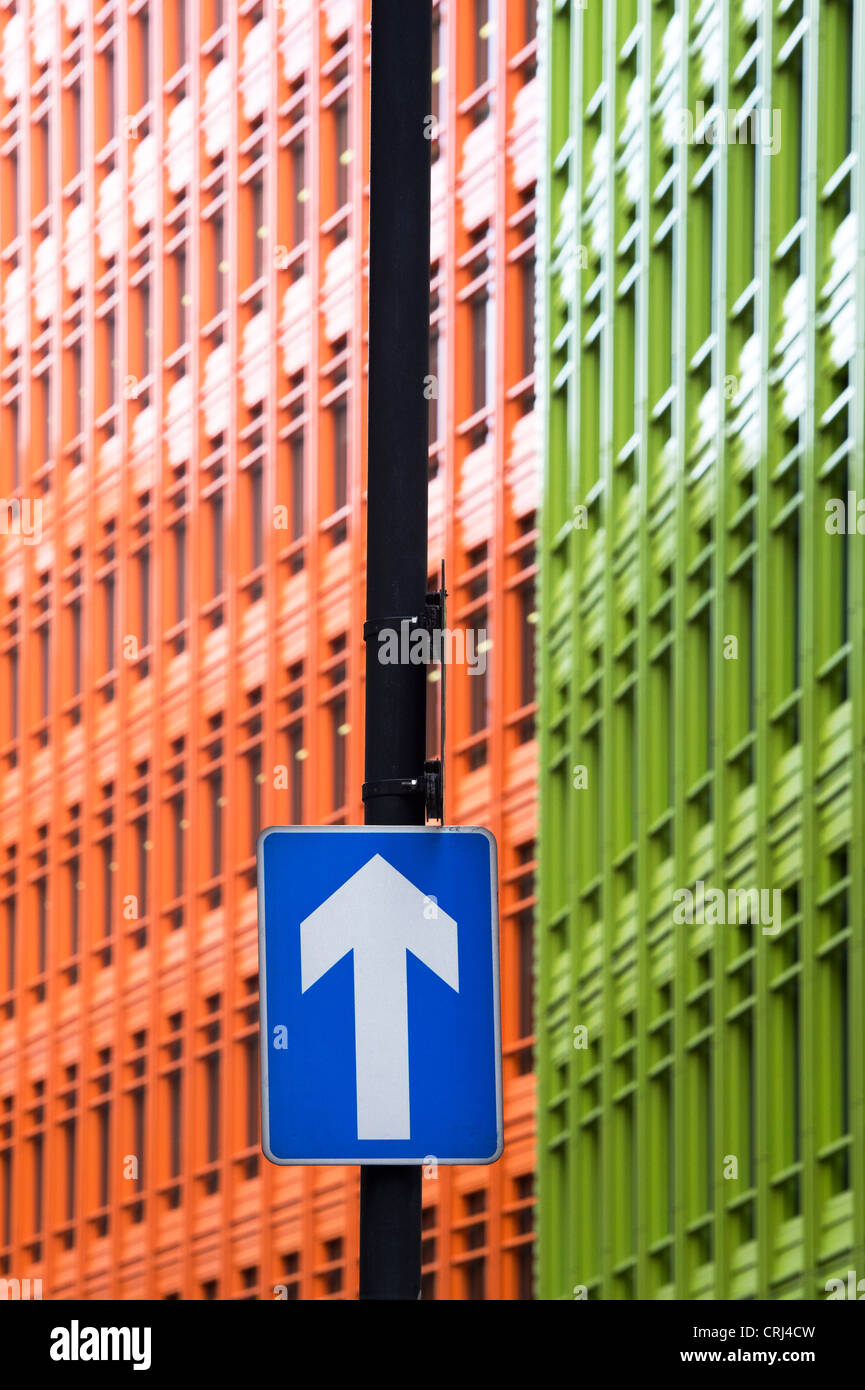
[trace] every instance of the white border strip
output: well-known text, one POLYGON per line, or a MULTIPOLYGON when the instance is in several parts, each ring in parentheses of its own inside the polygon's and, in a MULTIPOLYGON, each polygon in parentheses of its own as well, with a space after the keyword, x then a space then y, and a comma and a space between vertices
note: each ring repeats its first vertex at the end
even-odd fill
POLYGON ((471 826, 424 827, 420 826, 317 826, 292 825, 268 827, 259 834, 256 847, 259 960, 260 1067, 261 1089, 261 1145, 263 1154, 271 1163, 281 1166, 373 1166, 423 1166, 432 1159, 442 1166, 461 1165, 487 1166, 501 1158, 504 1146, 503 1124, 498 885, 496 840, 491 831, 483 827, 471 826), (497 1149, 490 1157, 482 1159, 428 1155, 424 1157, 362 1158, 355 1154, 348 1157, 277 1158, 271 1150, 269 1127, 269 1083, 267 1045, 268 1038, 267 1009, 263 845, 268 835, 297 834, 402 834, 436 836, 455 834, 481 834, 490 843, 491 935, 492 947, 497 1149))

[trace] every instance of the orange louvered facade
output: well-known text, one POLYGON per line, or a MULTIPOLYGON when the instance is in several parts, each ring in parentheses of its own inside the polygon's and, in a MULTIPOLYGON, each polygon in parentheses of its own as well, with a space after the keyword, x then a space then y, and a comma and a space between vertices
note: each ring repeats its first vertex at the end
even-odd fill
MULTIPOLYGON (((361 823, 369 0, 93 4, 91 0, 0 0, 0 493, 0 941, 0 1278, 42 1278, 44 1298, 349 1298, 357 1295, 357 1169, 273 1169, 259 1152, 255 834, 266 823, 361 823)), ((426 1297, 508 1299, 531 1296, 534 1145, 532 985, 536 755, 534 736, 534 574, 539 465, 533 414, 535 179, 542 162, 533 3, 441 0, 436 13, 431 319, 430 576, 447 559, 450 624, 485 630, 486 675, 448 669, 446 819, 491 827, 500 845, 506 1153, 494 1167, 442 1170, 424 1179, 424 1289, 426 1297)))

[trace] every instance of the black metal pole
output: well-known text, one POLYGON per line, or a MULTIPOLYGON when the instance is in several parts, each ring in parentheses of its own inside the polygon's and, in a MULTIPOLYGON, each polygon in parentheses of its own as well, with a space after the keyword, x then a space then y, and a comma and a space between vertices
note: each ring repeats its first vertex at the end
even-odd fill
MULTIPOLYGON (((367 526, 367 621, 423 614, 427 588, 428 504, 428 406, 424 390, 429 358, 430 149, 432 0, 371 0, 371 101, 368 505, 367 526)), ((404 781, 424 786, 426 669, 423 665, 379 663, 379 642, 369 634, 366 648, 365 822, 377 825, 423 825, 424 796, 382 784, 404 781)), ((361 1166, 359 1295, 361 1299, 418 1299, 420 1294, 422 1173, 420 1166, 361 1166)))

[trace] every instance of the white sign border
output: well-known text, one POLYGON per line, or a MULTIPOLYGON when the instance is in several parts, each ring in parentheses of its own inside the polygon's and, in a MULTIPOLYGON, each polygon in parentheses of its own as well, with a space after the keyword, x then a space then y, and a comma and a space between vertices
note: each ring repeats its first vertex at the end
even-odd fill
POLYGON ((279 1166, 424 1166, 432 1162, 444 1166, 488 1166, 500 1159, 504 1148, 502 1080, 498 875, 497 870, 498 849, 494 835, 487 828, 476 826, 393 826, 349 825, 329 826, 287 825, 266 827, 258 836, 256 848, 259 976, 261 1147, 267 1161, 279 1166), (491 931, 492 947, 497 1145, 494 1154, 484 1159, 430 1155, 422 1157, 364 1158, 356 1155, 340 1158, 279 1158, 274 1155, 270 1147, 268 1045, 270 1032, 267 1020, 267 1009, 263 845, 269 835, 288 833, 323 834, 367 833, 376 834, 406 834, 439 836, 445 834, 481 834, 490 844, 491 931))

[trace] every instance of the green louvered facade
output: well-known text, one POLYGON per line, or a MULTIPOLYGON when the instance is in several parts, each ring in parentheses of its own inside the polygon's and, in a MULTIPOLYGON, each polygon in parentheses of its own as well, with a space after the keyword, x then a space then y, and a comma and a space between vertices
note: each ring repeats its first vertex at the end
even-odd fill
POLYGON ((540 1169, 538 1295, 543 1298, 665 1299, 823 1298, 828 1277, 865 1272, 865 533, 834 534, 835 500, 865 499, 865 0, 583 0, 543 0, 541 29, 548 108, 547 184, 542 232, 541 363, 547 422, 542 564, 542 732, 538 1002, 540 1169), (673 895, 700 882, 709 890, 780 890, 781 923, 676 924, 673 895))

